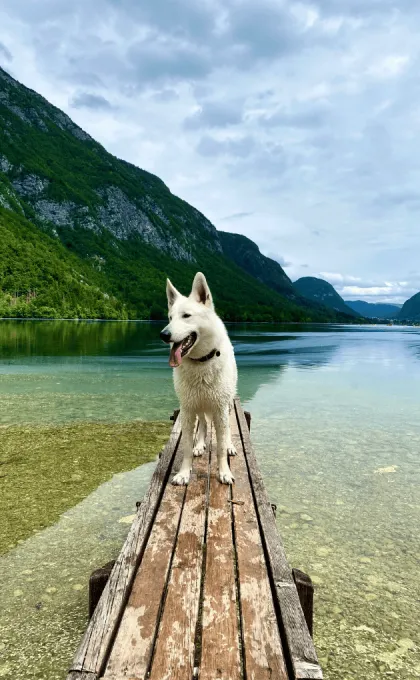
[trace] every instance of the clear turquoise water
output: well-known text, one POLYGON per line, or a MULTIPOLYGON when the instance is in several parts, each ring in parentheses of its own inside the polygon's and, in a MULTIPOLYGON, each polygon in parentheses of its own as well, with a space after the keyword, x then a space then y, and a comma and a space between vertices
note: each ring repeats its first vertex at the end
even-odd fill
MULTIPOLYGON (((229 327, 238 360, 240 397, 252 414, 252 437, 272 501, 278 504, 278 522, 291 564, 308 572, 316 584, 315 641, 328 680, 420 677, 420 579, 420 452, 420 331, 414 328, 250 325, 229 327)), ((15 424, 63 423, 71 421, 124 421, 137 418, 165 420, 176 405, 166 350, 158 340, 159 325, 135 323, 1 322, 0 327, 0 425, 15 424)), ((86 581, 91 570, 117 553, 128 527, 123 518, 131 514, 152 473, 153 463, 110 480, 51 526, 0 557, 0 678, 61 678, 86 622, 86 581)))

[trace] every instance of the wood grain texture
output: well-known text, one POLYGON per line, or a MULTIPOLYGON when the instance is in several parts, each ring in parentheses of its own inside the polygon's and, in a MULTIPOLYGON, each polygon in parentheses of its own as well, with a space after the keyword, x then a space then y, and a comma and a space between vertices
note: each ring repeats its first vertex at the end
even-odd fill
MULTIPOLYGON (((180 418, 176 419, 168 441, 157 464, 147 492, 130 529, 122 550, 116 561, 112 572, 77 652, 70 670, 96 673, 99 677, 103 673, 112 642, 130 592, 133 579, 142 556, 157 509, 171 469, 173 459, 179 442, 181 429, 180 418)), ((72 680, 70 675, 67 680, 72 680)))
MULTIPOLYGON (((174 486, 169 483, 166 487, 141 563, 137 572, 128 602, 106 667, 105 678, 127 678, 141 680, 145 678, 151 661, 155 638, 159 623, 159 615, 162 604, 171 562, 175 548, 178 528, 187 487, 174 486)), ((181 463, 183 454, 183 440, 182 437, 176 454, 174 466, 176 470, 181 463)))
POLYGON ((208 476, 209 462, 208 454, 193 460, 193 472, 187 489, 167 593, 155 648, 149 680, 188 680, 193 677, 195 633, 198 617, 202 570, 207 498, 208 494, 208 476))
POLYGON ((323 676, 322 670, 319 665, 314 645, 307 626, 291 571, 277 527, 271 506, 252 446, 246 421, 240 402, 236 398, 235 409, 243 446, 261 526, 265 551, 274 586, 277 615, 281 617, 282 632, 286 638, 282 641, 287 645, 295 680, 321 680, 323 676))
POLYGON ((264 554, 247 468, 236 418, 233 416, 231 424, 232 439, 239 455, 230 460, 235 480, 235 484, 232 490, 234 499, 244 504, 233 503, 232 507, 234 522, 240 595, 240 603, 246 675, 247 680, 287 680, 288 676, 280 636, 264 554))
POLYGON ((201 659, 199 675, 200 680, 214 680, 218 678, 225 680, 238 680, 242 679, 240 654, 235 576, 234 550, 232 533, 231 496, 231 488, 219 482, 214 428, 210 445, 211 454, 210 481, 206 546, 206 563, 203 608, 201 659))

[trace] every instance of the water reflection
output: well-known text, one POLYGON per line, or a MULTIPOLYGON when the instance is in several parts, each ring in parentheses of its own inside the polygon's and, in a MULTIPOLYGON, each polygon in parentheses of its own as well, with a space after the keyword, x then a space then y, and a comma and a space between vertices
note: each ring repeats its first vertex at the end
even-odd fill
MULTIPOLYGON (((5 321, 0 323, 0 424, 17 423, 67 422, 73 420, 117 420, 139 418, 147 420, 166 417, 177 405, 172 382, 172 373, 168 365, 168 351, 159 338, 160 323, 122 322, 86 322, 60 321, 36 322, 5 321)), ((239 394, 244 401, 252 399, 260 387, 280 377, 289 365, 304 368, 319 368, 331 360, 338 347, 337 339, 332 331, 326 337, 315 326, 311 332, 300 333, 285 326, 264 326, 230 325, 229 330, 235 349, 239 370, 239 394)))

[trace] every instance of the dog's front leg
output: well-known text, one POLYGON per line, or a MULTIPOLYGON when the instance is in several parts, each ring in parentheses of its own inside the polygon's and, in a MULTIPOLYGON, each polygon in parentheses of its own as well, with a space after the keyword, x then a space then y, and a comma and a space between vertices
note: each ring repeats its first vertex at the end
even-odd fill
POLYGON ((180 470, 174 477, 171 484, 178 485, 187 485, 189 482, 192 468, 193 450, 193 442, 196 414, 181 410, 182 437, 180 444, 183 448, 183 458, 180 470))
POLYGON ((197 437, 195 445, 193 449, 193 455, 196 457, 203 455, 206 448, 206 444, 207 428, 206 418, 204 412, 198 412, 198 426, 197 437))
POLYGON ((229 427, 229 415, 228 408, 214 414, 214 423, 216 431, 217 445, 217 453, 219 473, 219 478, 222 483, 227 484, 233 484, 234 478, 229 467, 227 453, 228 449, 229 427))

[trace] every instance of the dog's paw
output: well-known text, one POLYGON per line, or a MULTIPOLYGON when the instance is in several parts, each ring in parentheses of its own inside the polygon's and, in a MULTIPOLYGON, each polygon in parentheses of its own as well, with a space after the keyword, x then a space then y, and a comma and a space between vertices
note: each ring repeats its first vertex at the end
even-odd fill
POLYGON ((194 457, 198 457, 203 455, 206 449, 206 444, 204 443, 198 443, 193 449, 193 453, 194 457))
POLYGON ((227 452, 228 456, 235 456, 237 455, 237 451, 235 447, 232 443, 230 443, 227 448, 227 452))
POLYGON ((219 470, 219 479, 221 483, 225 484, 230 485, 234 482, 234 478, 229 468, 228 467, 221 470, 219 470))
POLYGON ((188 471, 181 471, 175 475, 172 480, 172 485, 184 486, 188 485, 188 484, 190 480, 190 472, 188 471))

